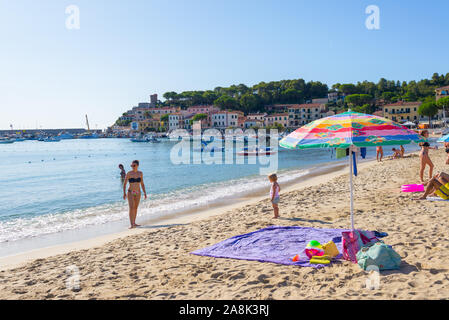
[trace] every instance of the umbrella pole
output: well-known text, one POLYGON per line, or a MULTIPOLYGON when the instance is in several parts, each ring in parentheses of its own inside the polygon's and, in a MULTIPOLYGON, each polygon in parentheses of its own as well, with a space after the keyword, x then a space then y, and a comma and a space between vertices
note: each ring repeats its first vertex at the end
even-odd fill
POLYGON ((350 198, 350 211, 351 227, 352 231, 354 231, 354 227, 353 208, 354 210, 353 201, 353 162, 352 149, 352 145, 349 149, 349 178, 350 198))

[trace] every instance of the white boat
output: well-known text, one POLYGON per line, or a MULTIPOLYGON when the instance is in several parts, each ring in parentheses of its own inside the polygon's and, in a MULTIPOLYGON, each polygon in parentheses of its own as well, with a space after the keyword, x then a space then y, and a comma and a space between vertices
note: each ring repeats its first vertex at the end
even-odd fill
POLYGON ((152 137, 148 138, 148 142, 155 143, 160 143, 161 141, 154 136, 150 136, 152 137))

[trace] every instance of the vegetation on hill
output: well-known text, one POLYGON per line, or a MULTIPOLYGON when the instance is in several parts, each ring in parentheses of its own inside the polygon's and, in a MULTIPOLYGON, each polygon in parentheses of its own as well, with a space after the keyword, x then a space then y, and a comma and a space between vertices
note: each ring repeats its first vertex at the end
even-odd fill
POLYGON ((325 84, 318 81, 307 82, 302 79, 261 82, 251 87, 241 84, 228 87, 217 87, 212 90, 201 91, 167 92, 162 95, 167 100, 162 104, 178 106, 185 108, 194 105, 203 105, 214 104, 223 109, 233 109, 242 111, 246 113, 255 112, 264 112, 267 105, 290 103, 304 103, 309 102, 313 99, 327 97, 328 92, 337 92, 343 95, 349 96, 345 102, 335 103, 329 103, 331 108, 339 109, 351 106, 360 109, 372 109, 377 101, 381 100, 385 103, 393 103, 400 100, 409 101, 423 100, 428 97, 433 97, 435 88, 449 85, 449 72, 445 75, 434 73, 431 78, 418 81, 395 81, 382 78, 376 83, 368 81, 353 83, 335 84, 330 88, 325 84))
MULTIPOLYGON (((449 85, 449 73, 443 74, 434 73, 431 78, 418 81, 395 81, 382 78, 376 83, 368 81, 354 83, 336 83, 330 88, 325 84, 318 81, 306 81, 301 79, 261 82, 250 87, 244 84, 234 85, 227 87, 217 87, 212 90, 185 91, 180 93, 171 91, 163 94, 165 101, 158 106, 178 106, 184 109, 194 105, 209 105, 213 104, 223 109, 232 109, 241 111, 245 113, 265 112, 267 106, 277 104, 298 104, 311 102, 312 99, 327 97, 328 93, 335 92, 346 99, 328 103, 328 108, 333 111, 338 111, 350 107, 355 111, 367 113, 373 113, 380 104, 393 103, 401 100, 406 101, 434 101, 435 88, 449 85)), ((440 108, 449 108, 449 102, 436 104, 440 108)), ((116 125, 129 125, 129 121, 117 120, 116 125)), ((167 121, 167 115, 162 121, 167 121)))

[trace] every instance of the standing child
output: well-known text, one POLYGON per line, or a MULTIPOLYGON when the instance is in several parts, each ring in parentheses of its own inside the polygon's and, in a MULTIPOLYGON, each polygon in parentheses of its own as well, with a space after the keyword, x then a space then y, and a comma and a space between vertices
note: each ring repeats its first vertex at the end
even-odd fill
POLYGON ((280 190, 280 187, 277 181, 277 176, 276 174, 272 174, 268 176, 269 180, 271 183, 270 194, 270 198, 274 211, 274 217, 275 219, 279 218, 279 209, 278 205, 280 198, 279 194, 280 190))

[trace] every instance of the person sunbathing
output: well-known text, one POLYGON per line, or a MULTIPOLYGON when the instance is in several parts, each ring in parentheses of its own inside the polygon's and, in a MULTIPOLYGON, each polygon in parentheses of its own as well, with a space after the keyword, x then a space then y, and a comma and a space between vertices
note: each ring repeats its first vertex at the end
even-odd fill
POLYGON ((433 193, 437 196, 438 196, 444 200, 449 200, 449 174, 447 174, 443 172, 441 172, 428 181, 427 186, 425 192, 421 197, 415 198, 412 200, 424 200, 426 199, 428 195, 433 193))

